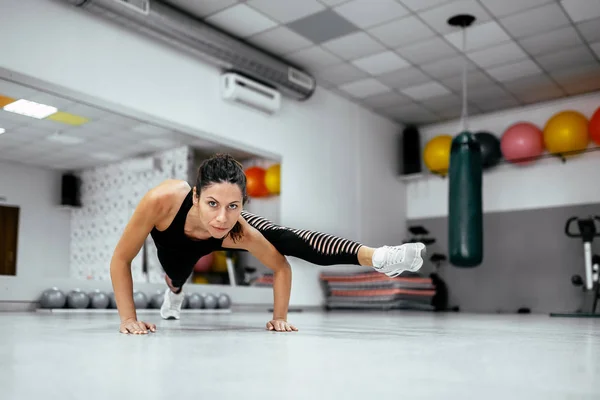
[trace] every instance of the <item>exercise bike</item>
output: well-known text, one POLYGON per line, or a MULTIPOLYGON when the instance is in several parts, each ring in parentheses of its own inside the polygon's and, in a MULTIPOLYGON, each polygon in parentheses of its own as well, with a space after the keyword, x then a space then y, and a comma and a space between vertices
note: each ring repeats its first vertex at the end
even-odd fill
POLYGON ((573 275, 571 279, 572 284, 576 286, 582 286, 587 300, 592 302, 591 307, 584 302, 583 310, 573 313, 551 313, 550 316, 555 317, 600 317, 596 312, 597 307, 600 296, 600 285, 599 281, 600 265, 600 256, 592 254, 592 243, 595 237, 599 237, 600 233, 596 228, 595 220, 600 221, 600 217, 596 216, 585 218, 572 217, 567 220, 565 227, 565 233, 568 237, 575 238, 581 238, 583 242, 585 266, 585 280, 579 275, 573 275), (578 232, 572 232, 571 227, 574 222, 577 222, 578 232))

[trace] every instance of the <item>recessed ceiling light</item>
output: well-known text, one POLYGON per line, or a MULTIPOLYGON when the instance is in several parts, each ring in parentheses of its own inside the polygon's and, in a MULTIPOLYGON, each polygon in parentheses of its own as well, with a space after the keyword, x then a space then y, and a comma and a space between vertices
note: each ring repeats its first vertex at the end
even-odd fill
POLYGON ((2 134, 6 132, 4 128, 0 128, 0 134, 2 134))
POLYGON ((55 107, 26 100, 21 99, 9 104, 8 104, 3 107, 4 110, 10 112, 39 119, 45 118, 57 112, 59 110, 55 107))
POLYGON ((51 135, 46 138, 48 140, 62 143, 67 144, 77 144, 81 143, 85 141, 83 138, 56 133, 56 134, 51 135))

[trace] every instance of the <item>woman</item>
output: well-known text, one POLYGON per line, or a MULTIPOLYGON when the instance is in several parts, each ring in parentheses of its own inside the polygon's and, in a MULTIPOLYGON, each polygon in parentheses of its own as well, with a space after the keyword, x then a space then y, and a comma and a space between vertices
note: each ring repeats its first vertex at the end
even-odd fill
POLYGON ((353 241, 321 233, 278 226, 263 218, 242 210, 247 200, 246 179, 242 166, 229 155, 218 154, 200 164, 196 183, 192 189, 186 181, 169 180, 150 190, 140 201, 115 249, 110 266, 111 277, 121 323, 119 332, 139 334, 155 331, 157 326, 137 319, 133 298, 133 285, 130 265, 150 233, 153 238, 159 259, 166 274, 167 287, 160 315, 165 319, 178 319, 184 297, 182 288, 199 258, 214 251, 225 249, 243 249, 248 251, 267 267, 274 271, 274 304, 273 319, 266 324, 268 330, 281 331, 297 331, 296 327, 286 322, 291 288, 291 268, 285 256, 292 256, 320 265, 350 264, 368 266, 389 276, 396 276, 405 270, 416 271, 422 266, 425 247, 422 243, 410 243, 399 246, 371 248, 353 241))

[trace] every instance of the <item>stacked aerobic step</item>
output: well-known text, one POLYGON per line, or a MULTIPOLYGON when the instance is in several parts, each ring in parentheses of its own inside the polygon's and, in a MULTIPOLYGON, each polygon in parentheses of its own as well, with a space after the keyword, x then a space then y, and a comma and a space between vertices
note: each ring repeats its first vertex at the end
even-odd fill
POLYGON ((436 289, 431 279, 416 275, 391 278, 378 272, 347 273, 321 273, 320 278, 325 287, 326 299, 326 309, 368 309, 385 310, 394 309, 435 310, 432 301, 436 293, 436 289))

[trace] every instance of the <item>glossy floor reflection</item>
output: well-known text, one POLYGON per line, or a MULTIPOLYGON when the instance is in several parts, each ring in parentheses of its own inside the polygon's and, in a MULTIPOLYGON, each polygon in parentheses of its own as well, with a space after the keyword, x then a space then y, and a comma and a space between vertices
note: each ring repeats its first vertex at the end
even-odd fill
POLYGON ((336 312, 329 313, 309 312, 290 314, 290 321, 298 326, 300 332, 288 333, 266 332, 264 327, 270 315, 266 312, 235 312, 221 315, 184 314, 181 321, 162 321, 157 314, 142 314, 143 318, 158 325, 157 333, 141 336, 119 334, 116 314, 70 314, 0 313, 0 400, 41 399, 264 399, 600 399, 600 319, 560 319, 530 315, 471 315, 467 314, 336 312))

